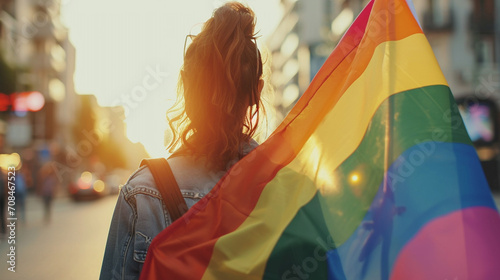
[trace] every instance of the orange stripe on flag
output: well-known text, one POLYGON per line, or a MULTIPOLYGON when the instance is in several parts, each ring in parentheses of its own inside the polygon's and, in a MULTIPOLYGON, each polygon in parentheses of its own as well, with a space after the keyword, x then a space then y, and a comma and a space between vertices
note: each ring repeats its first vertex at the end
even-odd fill
POLYGON ((149 248, 141 279, 162 279, 166 277, 174 279, 201 279, 211 260, 214 247, 220 236, 234 231, 245 221, 256 205, 264 188, 275 176, 278 171, 292 161, 324 117, 338 101, 349 86, 360 77, 368 64, 377 46, 384 42, 402 39, 422 31, 412 17, 398 16, 399 13, 411 13, 404 0, 395 0, 392 9, 382 9, 376 4, 371 9, 372 1, 357 19, 314 79, 309 87, 296 105, 270 138, 234 166, 221 180, 207 196, 189 210, 185 215, 158 235, 153 241, 149 248), (390 33, 385 29, 390 21, 392 26, 390 33), (370 28, 366 31, 367 21, 370 28))

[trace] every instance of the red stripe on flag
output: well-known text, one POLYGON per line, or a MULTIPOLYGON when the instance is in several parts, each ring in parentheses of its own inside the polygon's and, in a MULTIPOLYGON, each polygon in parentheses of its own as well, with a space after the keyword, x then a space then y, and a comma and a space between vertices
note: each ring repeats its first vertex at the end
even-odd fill
POLYGON ((180 219, 160 233, 153 241, 149 249, 140 279, 162 279, 167 276, 173 279, 201 279, 211 259, 216 242, 219 237, 234 231, 243 223, 254 208, 266 184, 273 179, 278 171, 292 161, 324 116, 335 104, 348 86, 352 84, 361 74, 370 60, 376 46, 384 41, 401 39, 416 33, 421 33, 420 28, 413 19, 396 17, 394 12, 372 9, 372 1, 353 24, 314 79, 311 84, 292 111, 269 139, 235 165, 221 180, 208 195, 195 205, 180 219), (343 88, 331 89, 331 94, 315 95, 327 79, 335 79, 343 88), (397 24, 392 33, 378 32, 376 27, 382 28, 389 22, 397 24))

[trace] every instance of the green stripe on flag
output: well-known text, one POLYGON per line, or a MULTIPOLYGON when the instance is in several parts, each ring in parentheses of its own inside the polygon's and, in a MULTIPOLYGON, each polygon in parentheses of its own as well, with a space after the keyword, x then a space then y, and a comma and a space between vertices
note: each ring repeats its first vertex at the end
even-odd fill
MULTIPOLYGON (((268 261, 263 279, 304 279, 298 274, 308 275, 308 279, 326 279, 327 265, 322 256, 329 250, 344 243, 357 228, 366 214, 382 182, 384 174, 384 166, 386 127, 389 111, 391 111, 391 120, 389 161, 390 165, 406 150, 421 143, 421 155, 428 155, 433 152, 433 142, 452 142, 472 145, 464 126, 451 92, 447 86, 437 85, 410 90, 393 95, 383 102, 374 115, 362 141, 356 150, 336 170, 332 170, 337 187, 335 192, 327 193, 319 193, 301 209, 283 233, 276 245, 268 261), (302 244, 295 244, 299 239, 302 244), (336 232, 332 237, 331 232, 336 232)), ((406 176, 410 176, 413 163, 401 164, 403 169, 397 174, 389 174, 394 183, 404 182, 406 176)), ((356 108, 353 108, 352 114, 356 114, 356 108)))

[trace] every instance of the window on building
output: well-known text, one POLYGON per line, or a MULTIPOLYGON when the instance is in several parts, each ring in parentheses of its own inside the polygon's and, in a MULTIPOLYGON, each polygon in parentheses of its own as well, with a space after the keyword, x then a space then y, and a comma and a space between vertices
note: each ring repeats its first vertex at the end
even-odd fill
POLYGON ((473 10, 471 22, 471 26, 474 32, 479 34, 492 35, 494 34, 495 14, 495 4, 494 0, 473 0, 473 10))
POLYGON ((444 30, 442 31, 451 30, 453 23, 453 15, 451 9, 451 0, 428 0, 428 10, 424 14, 424 19, 423 26, 424 24, 424 29, 432 31, 434 30, 437 31, 444 30))

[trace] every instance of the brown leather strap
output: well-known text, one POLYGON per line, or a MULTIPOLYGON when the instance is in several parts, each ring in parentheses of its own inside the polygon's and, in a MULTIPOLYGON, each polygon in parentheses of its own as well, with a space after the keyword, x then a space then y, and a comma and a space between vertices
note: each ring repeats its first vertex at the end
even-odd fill
POLYGON ((166 159, 162 158, 158 158, 154 159, 143 159, 140 166, 147 165, 152 173, 158 189, 163 199, 163 203, 164 203, 171 217, 172 222, 176 220, 182 216, 188 209, 185 201, 181 193, 177 183, 170 167, 166 159))

